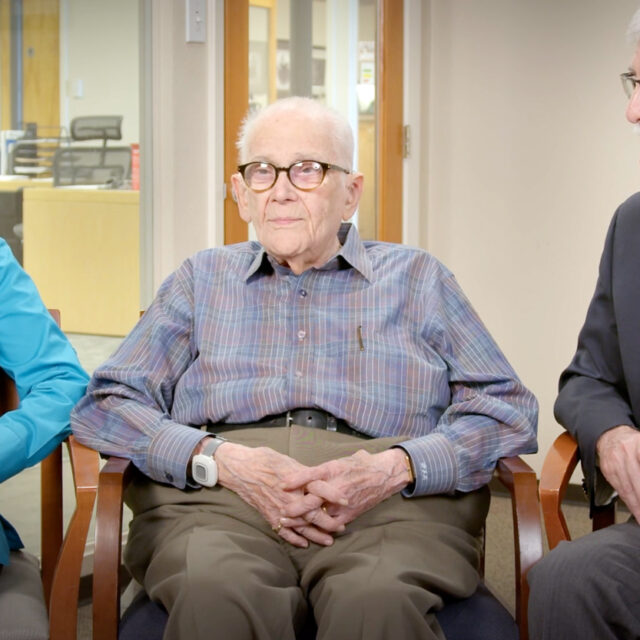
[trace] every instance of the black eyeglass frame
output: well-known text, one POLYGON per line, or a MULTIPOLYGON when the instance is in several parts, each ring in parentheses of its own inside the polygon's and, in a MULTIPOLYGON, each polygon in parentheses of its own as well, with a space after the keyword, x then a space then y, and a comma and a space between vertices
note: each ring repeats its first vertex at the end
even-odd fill
POLYGON ((312 191, 322 185, 328 170, 333 170, 340 171, 347 174, 351 174, 351 171, 337 165, 320 161, 307 159, 298 161, 286 167, 279 167, 269 162, 261 161, 254 161, 237 166, 237 170, 241 175, 248 188, 255 192, 260 193, 272 188, 275 184, 281 172, 286 172, 289 182, 297 189, 304 191, 312 191), (306 188, 296 185, 291 178, 291 168, 305 163, 313 163, 319 165, 323 171, 322 177, 318 184, 312 187, 306 188), (252 165, 266 165, 272 167, 275 171, 273 182, 267 187, 260 189, 256 189, 249 185, 245 177, 245 170, 252 165))
POLYGON ((636 77, 635 71, 626 71, 628 72, 621 73, 620 77, 625 95, 630 99, 638 86, 640 85, 640 79, 636 77))

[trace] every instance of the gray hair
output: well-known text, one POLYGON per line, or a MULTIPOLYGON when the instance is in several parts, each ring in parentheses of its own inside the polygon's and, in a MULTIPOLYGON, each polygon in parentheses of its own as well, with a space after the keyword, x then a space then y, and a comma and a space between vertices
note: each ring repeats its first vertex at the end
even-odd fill
POLYGON ((274 114, 291 112, 300 113, 323 121, 327 124, 326 133, 332 144, 333 149, 337 154, 336 162, 346 163, 346 168, 351 168, 353 158, 354 140, 351 127, 347 119, 338 111, 310 98, 298 96, 291 96, 277 101, 263 108, 249 111, 240 128, 236 144, 239 154, 239 160, 241 164, 248 160, 247 156, 251 140, 257 126, 265 119, 274 114))
POLYGON ((640 8, 634 14, 629 24, 627 31, 627 38, 631 44, 636 45, 640 42, 640 8))

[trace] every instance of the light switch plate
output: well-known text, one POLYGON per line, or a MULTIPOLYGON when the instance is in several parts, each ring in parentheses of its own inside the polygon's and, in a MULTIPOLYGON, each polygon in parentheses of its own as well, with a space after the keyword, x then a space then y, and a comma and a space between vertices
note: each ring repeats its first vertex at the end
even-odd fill
POLYGON ((204 43, 206 40, 205 14, 206 8, 206 0, 186 0, 186 43, 204 43))

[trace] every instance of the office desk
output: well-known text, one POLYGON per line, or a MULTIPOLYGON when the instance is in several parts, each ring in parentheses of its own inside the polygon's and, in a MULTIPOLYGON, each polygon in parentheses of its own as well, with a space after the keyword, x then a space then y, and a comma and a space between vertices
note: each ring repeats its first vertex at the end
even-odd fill
POLYGON ((16 176, 6 177, 0 176, 0 191, 14 191, 20 188, 32 187, 47 188, 51 188, 53 185, 53 178, 36 178, 32 179, 24 177, 14 177, 16 176))
POLYGON ((35 282, 46 305, 61 310, 63 330, 69 332, 118 336, 126 335, 138 319, 140 305, 139 274, 139 191, 83 189, 43 188, 24 190, 23 198, 24 266, 35 282))

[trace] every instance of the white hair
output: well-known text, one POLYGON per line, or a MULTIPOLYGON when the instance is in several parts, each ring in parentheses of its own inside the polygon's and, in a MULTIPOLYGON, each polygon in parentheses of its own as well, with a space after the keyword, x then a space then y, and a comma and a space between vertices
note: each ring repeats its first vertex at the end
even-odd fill
POLYGON ((274 102, 264 108, 249 111, 240 128, 236 145, 239 153, 239 160, 241 164, 248 160, 248 152, 253 134, 262 121, 275 114, 290 113, 302 114, 326 122, 326 134, 339 158, 335 160, 346 164, 346 168, 351 168, 353 156, 354 142, 351 126, 345 117, 336 110, 310 98, 298 96, 291 96, 274 102))
POLYGON ((627 38, 631 44, 636 45, 640 43, 640 8, 634 14, 631 20, 627 29, 627 38))

